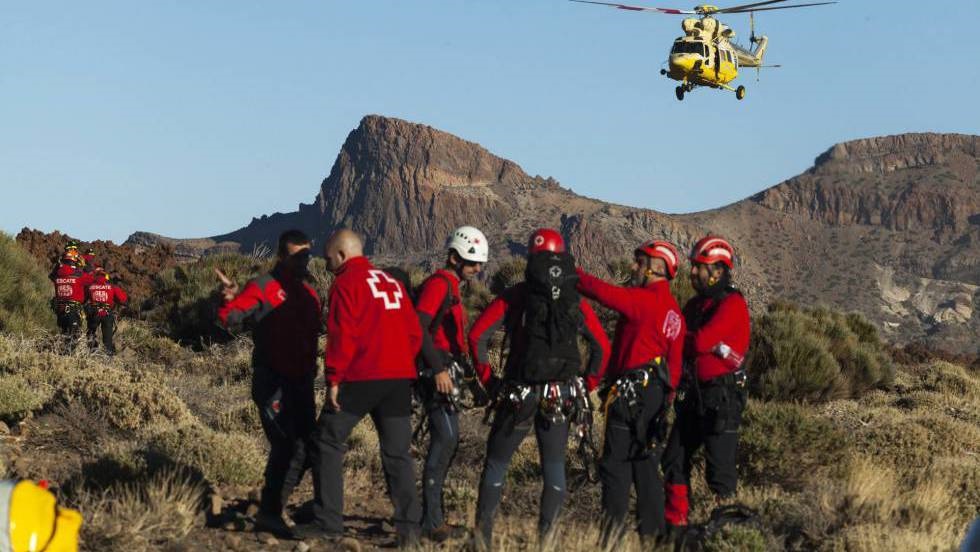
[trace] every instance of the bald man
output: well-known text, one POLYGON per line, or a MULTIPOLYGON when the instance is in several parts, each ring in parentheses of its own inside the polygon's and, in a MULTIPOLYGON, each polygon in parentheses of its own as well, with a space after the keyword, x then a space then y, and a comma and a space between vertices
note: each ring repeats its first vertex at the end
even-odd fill
POLYGON ((415 486, 414 461, 410 455, 412 386, 417 373, 415 359, 422 342, 421 328, 405 286, 382 270, 375 268, 363 254, 363 241, 351 230, 340 230, 331 236, 325 247, 326 267, 337 276, 329 292, 328 337, 325 358, 325 377, 329 387, 328 399, 319 418, 316 432, 317 456, 314 460, 314 524, 297 529, 301 536, 334 540, 343 535, 343 461, 351 431, 364 416, 370 415, 378 433, 385 479, 394 509, 393 521, 400 546, 417 544, 420 528, 421 508, 415 486))

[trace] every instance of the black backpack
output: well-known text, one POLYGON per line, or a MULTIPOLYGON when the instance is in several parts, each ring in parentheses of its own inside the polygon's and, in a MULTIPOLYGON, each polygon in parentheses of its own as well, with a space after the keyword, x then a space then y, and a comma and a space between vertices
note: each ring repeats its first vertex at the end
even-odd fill
POLYGON ((576 288, 578 279, 574 257, 567 253, 539 252, 529 258, 525 274, 528 295, 524 315, 523 325, 526 336, 526 347, 520 367, 521 379, 527 383, 537 383, 568 380, 578 375, 581 368, 581 361, 578 345, 578 337, 583 318, 580 307, 580 295, 576 288))

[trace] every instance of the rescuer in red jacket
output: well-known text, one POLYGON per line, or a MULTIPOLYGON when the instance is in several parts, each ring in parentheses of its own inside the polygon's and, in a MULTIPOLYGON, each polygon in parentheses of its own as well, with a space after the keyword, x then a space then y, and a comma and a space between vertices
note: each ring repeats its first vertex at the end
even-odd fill
POLYGON ((737 489, 736 459, 738 431, 746 401, 746 379, 742 363, 749 346, 750 332, 750 316, 744 296, 732 285, 731 275, 734 264, 734 249, 725 239, 715 236, 707 236, 695 244, 691 254, 691 283, 698 294, 685 305, 683 312, 687 325, 684 353, 684 372, 676 406, 677 415, 669 437, 662 464, 666 481, 666 521, 669 535, 674 538, 683 531, 688 522, 690 473, 694 454, 703 444, 708 486, 719 499, 734 495, 737 489))
POLYGON ((410 455, 412 386, 417 376, 415 359, 421 347, 422 331, 407 290, 395 278, 373 266, 363 254, 363 241, 351 230, 340 230, 331 236, 325 247, 327 266, 336 276, 329 292, 327 326, 327 346, 324 360, 325 376, 329 388, 327 401, 319 417, 316 434, 317 456, 314 461, 314 524, 299 527, 301 536, 334 540, 343 536, 344 458, 350 433, 364 416, 370 415, 378 432, 385 478, 394 510, 393 520, 401 546, 418 542, 421 508, 415 485, 414 461, 410 455))
POLYGON ((443 542, 458 534, 457 528, 447 525, 443 510, 443 489, 445 480, 459 444, 459 402, 455 399, 461 393, 468 360, 466 338, 467 316, 462 302, 461 289, 481 271, 489 256, 489 245, 485 236, 478 228, 463 226, 453 230, 446 243, 446 265, 426 279, 420 287, 416 309, 423 332, 422 350, 420 356, 420 378, 417 383, 418 393, 426 412, 426 422, 429 432, 429 445, 423 470, 422 485, 423 509, 422 525, 423 535, 433 542, 443 542))
POLYGON ((537 438, 544 481, 540 506, 538 529, 542 543, 549 538, 566 494, 565 468, 570 419, 578 408, 587 408, 588 392, 596 387, 604 372, 609 356, 609 343, 601 324, 590 306, 577 292, 574 259, 566 253, 562 236, 552 229, 541 229, 531 235, 528 246, 529 258, 524 282, 503 291, 484 311, 469 331, 469 343, 479 377, 496 399, 477 505, 475 543, 479 549, 492 546, 493 520, 502 495, 504 480, 513 455, 533 426, 537 438), (490 337, 502 326, 510 345, 502 379, 492 374, 488 354, 490 337), (583 382, 580 355, 577 345, 579 335, 588 340, 590 352, 583 382), (553 280, 543 287, 536 282, 549 275, 553 280))
POLYGON ((93 282, 87 286, 85 308, 87 323, 87 337, 90 349, 94 351, 98 347, 96 333, 101 327, 103 344, 107 354, 114 355, 116 351, 113 340, 116 320, 115 311, 117 305, 125 305, 128 301, 128 296, 124 290, 111 282, 110 275, 101 267, 95 266, 92 271, 93 282))
POLYGON ((316 292, 306 281, 310 257, 311 240, 300 230, 288 230, 279 236, 277 248, 277 263, 270 273, 248 281, 242 290, 219 270, 215 270, 223 285, 224 304, 217 312, 222 326, 229 327, 248 321, 254 322, 252 334, 254 345, 252 359, 253 371, 251 395, 258 408, 263 429, 270 444, 256 527, 287 539, 296 537, 283 520, 283 509, 292 491, 301 479, 306 467, 311 465, 315 419, 314 381, 317 370, 318 339, 323 327, 320 301, 316 292))
POLYGON ((83 271, 79 265, 78 255, 66 254, 50 276, 54 284, 55 294, 52 304, 56 314, 59 327, 62 335, 66 338, 65 347, 70 348, 70 342, 79 336, 81 328, 81 318, 86 289, 94 280, 91 274, 83 271))
POLYGON ((602 488, 602 546, 607 547, 618 541, 625 531, 631 487, 635 485, 637 501, 636 514, 641 540, 653 539, 664 533, 664 508, 663 483, 659 471, 659 454, 666 439, 666 419, 668 398, 680 381, 685 326, 679 307, 670 290, 670 282, 678 270, 678 253, 670 242, 656 240, 644 243, 634 251, 630 288, 612 285, 579 269, 579 288, 583 295, 619 313, 612 349, 612 357, 607 374, 608 386, 605 401, 606 421, 604 445, 599 471, 602 488))

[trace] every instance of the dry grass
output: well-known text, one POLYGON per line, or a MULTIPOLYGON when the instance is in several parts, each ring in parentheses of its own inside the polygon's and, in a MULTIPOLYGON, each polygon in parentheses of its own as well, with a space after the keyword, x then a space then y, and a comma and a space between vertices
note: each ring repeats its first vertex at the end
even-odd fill
MULTIPOLYGON (((136 550, 160 548, 161 543, 178 540, 199 524, 199 484, 235 488, 242 496, 259 481, 265 460, 257 413, 248 396, 250 343, 241 339, 195 351, 178 347, 141 323, 126 322, 119 332, 124 351, 114 359, 81 351, 69 356, 53 354, 49 338, 0 334, 0 401, 9 416, 28 420, 20 454, 31 462, 3 462, 0 468, 20 477, 57 473, 73 483, 73 499, 87 519, 83 535, 90 550, 136 550)), ((890 386, 816 405, 752 398, 742 432, 741 488, 737 500, 761 511, 761 529, 733 529, 709 542, 708 550, 951 550, 980 505, 980 378, 957 365, 939 361, 900 368, 890 386)), ((527 550, 536 546, 536 521, 540 487, 540 465, 533 435, 515 453, 498 519, 501 551, 527 550)), ((367 417, 352 433, 345 467, 349 512, 382 517, 390 512, 381 471, 377 434, 367 417)), ((449 474, 446 499, 452 522, 471 524, 487 430, 479 421, 480 411, 463 416, 460 453, 449 474)), ((552 550, 597 550, 598 486, 572 488, 552 550)), ((713 502, 701 476, 696 474, 692 487, 692 521, 705 521, 713 502)), ((830 333, 849 331, 857 344, 873 338, 859 320, 831 317, 830 333)), ((620 550, 640 550, 635 535, 630 535, 620 550)), ((570 450, 569 475, 580 469, 570 450)))
POLYGON ((265 460, 264 456, 258 447, 254 436, 238 433, 223 433, 198 425, 189 425, 175 430, 159 434, 152 438, 149 445, 151 453, 161 456, 164 461, 193 471, 209 481, 217 483, 246 484, 254 484, 261 481, 265 460))
POLYGON ((167 472, 154 477, 143 483, 121 485, 97 494, 90 493, 81 496, 75 505, 85 514, 81 533, 82 544, 85 549, 105 551, 131 551, 151 549, 163 544, 181 541, 197 524, 200 513, 203 488, 191 479, 176 472, 167 472))

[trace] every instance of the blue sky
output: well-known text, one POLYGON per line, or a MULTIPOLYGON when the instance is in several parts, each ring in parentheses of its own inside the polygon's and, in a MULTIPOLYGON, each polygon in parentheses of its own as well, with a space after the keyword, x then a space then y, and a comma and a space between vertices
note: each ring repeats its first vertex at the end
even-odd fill
MULTIPOLYGON (((14 233, 24 226, 66 231, 81 238, 123 240, 132 231, 145 230, 177 237, 198 237, 230 231, 263 214, 291 210, 313 199, 348 132, 369 112, 422 122, 477 142, 535 174, 554 177, 577 192, 610 201, 676 213, 711 208, 735 201, 805 170, 819 153, 840 140, 913 131, 980 133, 978 47, 968 27, 980 19, 980 3, 843 0, 835 6, 758 13, 757 29, 771 38, 767 61, 784 67, 743 77, 749 97, 738 103, 731 94, 699 89, 679 103, 673 96, 674 84, 657 74, 682 20, 676 16, 634 13, 555 0, 184 1, 52 1, 5 2, 0 11, 0 230, 14 233)), ((723 17, 744 39, 748 33, 748 16, 723 17)), ((647 5, 690 8, 693 4, 666 1, 647 5)))

